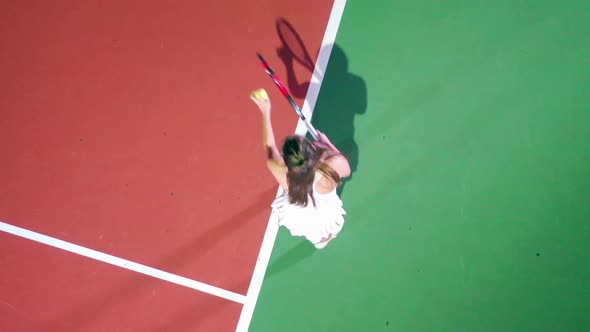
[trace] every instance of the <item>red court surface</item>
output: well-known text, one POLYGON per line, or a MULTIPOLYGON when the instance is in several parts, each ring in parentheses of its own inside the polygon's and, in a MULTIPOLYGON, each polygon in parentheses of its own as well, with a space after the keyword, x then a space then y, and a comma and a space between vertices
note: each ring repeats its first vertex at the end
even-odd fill
MULTIPOLYGON (((260 1, 254 6, 246 1, 220 1, 94 2, 90 3, 26 1, 1 5, 0 100, 0 221, 224 289, 246 295, 278 185, 266 170, 261 142, 260 116, 248 97, 250 90, 260 86, 268 87, 275 106, 273 117, 277 138, 293 132, 298 119, 258 64, 255 53, 262 52, 280 77, 287 74, 275 50, 281 45, 273 24, 281 16, 294 24, 315 59, 329 18, 332 1, 260 1)), ((137 330, 202 331, 233 331, 243 305, 11 235, 0 231, 0 330, 119 331, 137 330)), ((296 66, 299 77, 310 77, 310 71, 296 66)))
POLYGON ((2 266, 8 266, 11 270, 2 272, 2 301, 0 305, 0 330, 5 331, 232 331, 236 326, 242 305, 237 303, 140 274, 65 252, 56 253, 57 249, 25 239, 0 233, 2 245, 2 266))

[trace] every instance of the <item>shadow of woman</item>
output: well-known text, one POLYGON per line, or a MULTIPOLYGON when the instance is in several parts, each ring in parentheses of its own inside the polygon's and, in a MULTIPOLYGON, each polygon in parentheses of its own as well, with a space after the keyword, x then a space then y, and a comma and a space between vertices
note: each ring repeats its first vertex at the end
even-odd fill
POLYGON ((273 262, 269 265, 264 279, 268 279, 288 269, 306 259, 310 257, 317 252, 316 248, 306 240, 302 240, 298 239, 299 243, 295 246, 280 256, 273 260, 273 262))
MULTIPOLYGON (((326 134, 332 142, 337 147, 348 157, 352 172, 351 176, 345 179, 338 189, 338 195, 342 194, 346 183, 351 180, 358 168, 359 160, 359 149, 354 137, 354 123, 355 117, 366 113, 367 103, 367 88, 363 79, 359 76, 348 71, 348 58, 342 48, 337 44, 323 46, 332 48, 326 71, 322 79, 321 88, 311 121, 314 127, 326 134)), ((299 82, 295 74, 294 65, 294 57, 288 46, 284 45, 276 50, 287 70, 287 84, 289 89, 296 98, 304 98, 309 90, 319 88, 318 83, 310 82, 299 82)))

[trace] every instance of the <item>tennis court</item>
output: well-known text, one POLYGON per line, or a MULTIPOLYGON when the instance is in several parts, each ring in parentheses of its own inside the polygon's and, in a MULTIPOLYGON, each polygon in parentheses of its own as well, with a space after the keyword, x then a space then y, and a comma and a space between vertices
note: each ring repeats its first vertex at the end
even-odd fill
POLYGON ((0 153, 0 331, 581 331, 590 330, 590 223, 590 111, 590 5, 582 1, 457 1, 425 5, 407 1, 287 1, 262 1, 257 7, 242 1, 199 2, 45 3, 30 1, 2 5, 0 153), (354 175, 340 189, 348 221, 338 238, 320 251, 268 220, 277 186, 265 167, 258 112, 247 97, 251 89, 265 86, 274 103, 273 120, 277 138, 304 129, 289 104, 273 86, 255 58, 260 51, 286 82, 304 112, 313 113, 312 122, 350 157, 354 175), (274 26, 279 18, 291 24, 311 55, 314 64, 288 63, 277 49, 285 46, 274 26))

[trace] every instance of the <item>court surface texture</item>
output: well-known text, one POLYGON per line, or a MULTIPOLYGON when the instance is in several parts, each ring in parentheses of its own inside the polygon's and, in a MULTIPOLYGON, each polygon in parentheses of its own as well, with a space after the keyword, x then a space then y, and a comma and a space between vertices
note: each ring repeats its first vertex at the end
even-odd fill
POLYGON ((9 2, 1 4, 0 108, 0 331, 238 331, 267 332, 340 331, 469 332, 590 331, 590 4, 586 1, 452 1, 448 3, 404 1, 218 1, 9 2), (305 134, 305 127, 257 61, 256 52, 264 55, 318 130, 323 131, 349 157, 353 175, 338 188, 347 214, 343 232, 322 251, 278 225, 270 206, 279 188, 265 166, 260 113, 247 96, 254 88, 265 87, 273 103, 272 119, 278 142, 291 133, 305 134), (311 56, 308 62, 296 60, 304 47, 311 56), (291 38, 281 39, 279 32, 289 30, 291 38))

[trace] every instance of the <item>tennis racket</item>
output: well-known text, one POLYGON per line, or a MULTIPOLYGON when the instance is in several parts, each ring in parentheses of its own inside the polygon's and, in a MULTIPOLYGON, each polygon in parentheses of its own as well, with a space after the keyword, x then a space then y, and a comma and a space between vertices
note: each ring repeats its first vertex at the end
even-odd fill
POLYGON ((263 67, 267 73, 271 78, 281 92, 288 100, 297 113, 300 118, 305 124, 313 138, 317 140, 318 135, 316 130, 309 121, 304 115, 299 107, 293 99, 287 89, 280 80, 273 70, 269 65, 261 54, 257 53, 259 59, 263 67))

